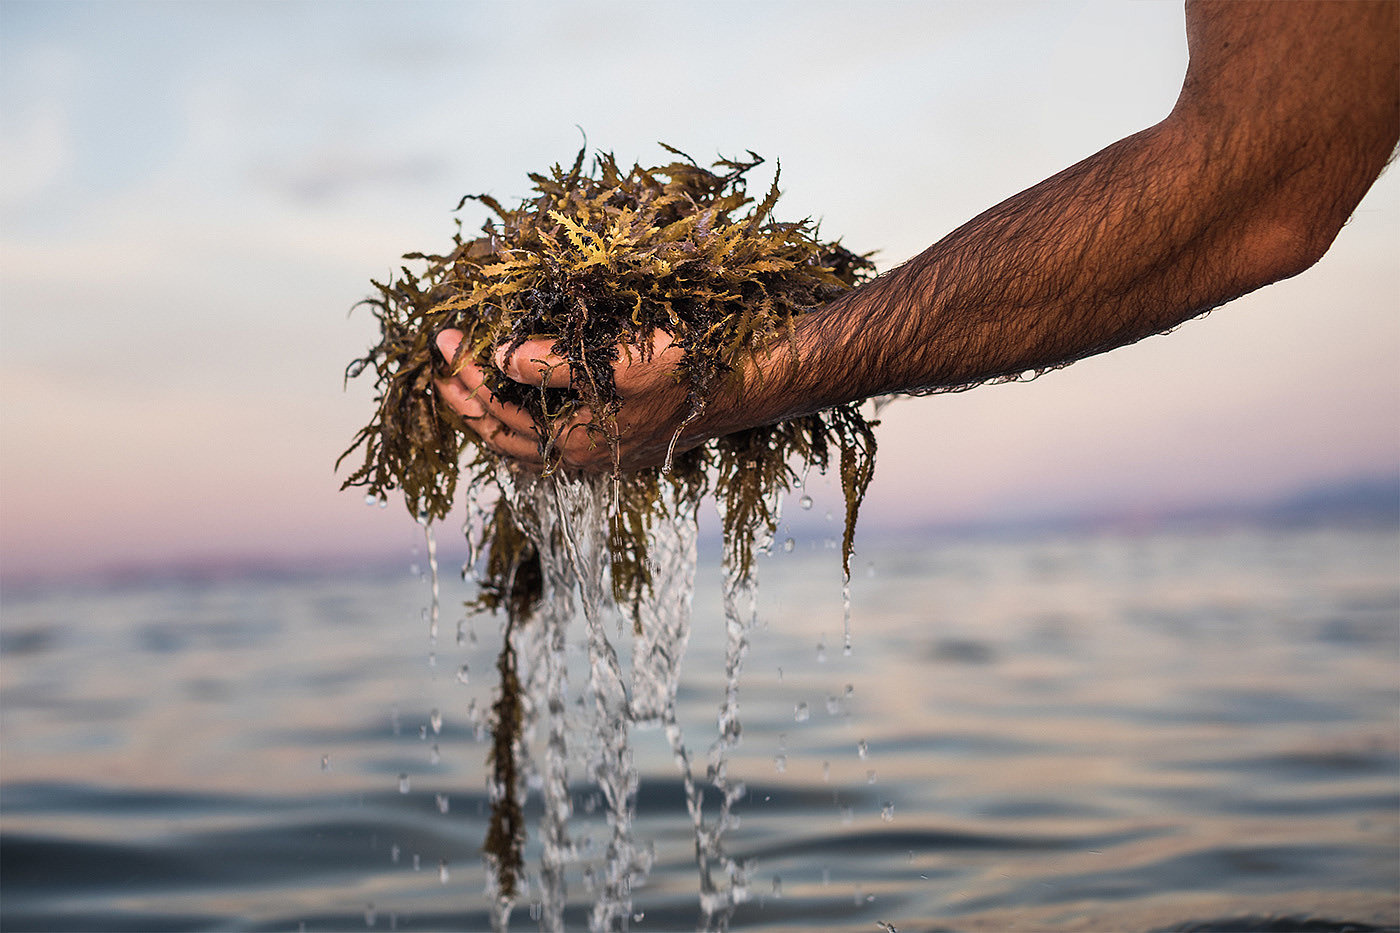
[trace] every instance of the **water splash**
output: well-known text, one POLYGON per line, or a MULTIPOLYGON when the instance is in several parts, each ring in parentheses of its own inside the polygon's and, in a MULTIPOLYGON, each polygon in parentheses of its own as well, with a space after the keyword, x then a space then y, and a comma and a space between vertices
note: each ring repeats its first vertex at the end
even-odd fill
MULTIPOLYGON (((493 756, 511 760, 487 785, 494 812, 504 806, 517 822, 525 794, 533 788, 540 794, 538 898, 529 908, 543 930, 563 929, 567 866, 591 855, 591 839, 577 845, 570 837, 570 765, 583 761, 597 794, 607 813, 608 836, 601 844, 601 864, 586 866, 582 875, 594 904, 588 923, 592 930, 623 930, 634 920, 631 891, 646 880, 654 858, 652 846, 638 846, 633 829, 638 780, 629 739, 631 729, 662 728, 682 778, 694 833, 703 929, 727 929, 735 908, 749 898, 748 868, 726 855, 723 844, 726 832, 738 823, 733 807, 745 796, 744 784, 728 775, 729 754, 740 743, 739 682, 757 614, 755 577, 726 562, 724 569, 725 693, 716 718, 716 734, 700 771, 677 722, 676 693, 690 632, 696 564, 698 496, 661 484, 661 506, 648 531, 648 567, 652 578, 631 626, 622 624, 612 598, 608 531, 613 502, 609 477, 554 475, 542 478, 501 468, 498 480, 514 520, 538 554, 542 599, 508 623, 499 670, 518 686, 519 720, 513 733, 497 739, 493 756), (581 614, 588 667, 582 694, 570 702, 567 644, 568 626, 581 614), (629 667, 625 670, 610 634, 633 632, 629 667)), ((518 848, 505 845, 487 856, 493 927, 503 931, 524 888, 518 848)), ((767 505, 776 517, 782 500, 776 493, 767 505)), ((759 540, 753 549, 767 552, 773 541, 759 540)), ((436 557, 429 543, 430 567, 436 557)))

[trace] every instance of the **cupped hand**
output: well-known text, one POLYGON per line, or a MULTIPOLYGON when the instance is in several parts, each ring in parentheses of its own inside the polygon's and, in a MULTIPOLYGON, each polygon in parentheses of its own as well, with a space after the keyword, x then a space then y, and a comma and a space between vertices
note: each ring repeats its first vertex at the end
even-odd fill
MULTIPOLYGON (((485 444, 502 455, 525 462, 539 464, 539 433, 531 415, 520 407, 498 399, 486 385, 486 372, 477 364, 468 358, 448 376, 434 379, 440 400, 463 418, 485 444)), ((450 329, 442 331, 436 338, 438 350, 450 365, 453 361, 464 334, 460 331, 450 329)))
MULTIPOLYGON (((581 408, 565 421, 547 426, 554 440, 547 453, 552 464, 590 471, 610 471, 615 467, 613 446, 608 442, 608 433, 617 436, 616 466, 627 471, 664 463, 677 432, 689 424, 687 392, 675 373, 684 352, 663 331, 656 331, 649 354, 634 346, 621 345, 614 369, 614 383, 620 402, 612 432, 604 430, 588 407, 581 408)), ((450 377, 436 380, 440 397, 468 422, 487 447, 532 469, 544 469, 546 453, 538 426, 527 412, 494 396, 485 385, 485 374, 480 366, 468 360, 450 377)), ((559 388, 571 385, 574 375, 566 360, 554 353, 553 340, 529 339, 508 353, 508 346, 498 347, 492 362, 507 377, 524 385, 559 388)), ((459 330, 444 330, 436 340, 446 360, 453 360, 463 335, 459 330)), ((684 450, 705 440, 704 433, 681 433, 675 450, 684 450)))

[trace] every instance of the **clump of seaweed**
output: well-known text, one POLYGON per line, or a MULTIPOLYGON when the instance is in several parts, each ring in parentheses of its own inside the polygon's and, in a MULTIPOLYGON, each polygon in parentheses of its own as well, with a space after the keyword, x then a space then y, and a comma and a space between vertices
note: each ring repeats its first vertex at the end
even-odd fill
MULTIPOLYGON (((557 165, 547 174, 529 174, 538 195, 510 210, 488 195, 469 195, 496 214, 475 238, 455 237, 447 254, 409 253, 427 267, 374 286, 379 294, 366 300, 380 324, 381 341, 347 368, 347 378, 372 368, 377 376, 377 411, 341 459, 362 448, 364 461, 343 483, 381 497, 397 488, 415 517, 439 520, 449 513, 462 475, 473 494, 493 486, 499 457, 479 442, 463 419, 437 399, 431 382, 468 358, 486 366, 496 395, 530 410, 541 427, 543 453, 548 457, 552 430, 585 405, 595 413, 595 429, 612 443, 619 400, 611 377, 620 344, 648 354, 655 330, 665 331, 684 352, 677 374, 696 413, 746 353, 788 334, 795 318, 872 276, 873 264, 835 242, 823 242, 810 221, 778 222, 771 215, 779 196, 777 176, 761 203, 746 194, 745 175, 763 161, 719 159, 709 170, 668 146, 678 162, 623 172, 612 155, 600 153, 586 173, 582 149, 567 172, 557 165), (551 337, 576 374, 571 389, 538 389, 511 382, 488 364, 495 348, 539 336, 551 337), (447 363, 436 354, 434 338, 447 327, 465 332, 457 360, 447 363)), ((854 403, 720 438, 676 457, 669 471, 650 469, 628 474, 619 484, 612 531, 612 585, 619 606, 633 607, 648 582, 644 543, 662 481, 726 500, 728 554, 747 573, 757 531, 774 527, 763 494, 792 486, 805 468, 827 469, 836 450, 847 507, 842 566, 848 570, 856 511, 870 478, 875 446, 871 426, 854 403)), ((513 556, 524 539, 505 514, 495 517, 483 542, 489 554, 502 546, 513 556)), ((503 556, 488 563, 482 606, 495 609, 512 560, 503 556)))
MULTIPOLYGON (((446 253, 410 253, 403 258, 424 264, 416 274, 406 266, 366 300, 380 326, 380 341, 347 368, 347 379, 374 370, 377 410, 340 459, 362 450, 363 460, 344 483, 381 498, 398 489, 410 513, 425 523, 448 515, 460 485, 474 502, 495 502, 476 534, 478 610, 506 609, 509 632, 527 621, 542 593, 539 556, 501 487, 502 458, 480 442, 465 420, 438 399, 432 382, 470 360, 486 367, 491 392, 530 411, 540 429, 541 455, 550 470, 561 468, 551 446, 558 430, 582 406, 592 410, 594 438, 616 450, 619 399, 612 377, 620 345, 648 357, 656 331, 664 331, 683 352, 676 374, 692 416, 737 373, 743 356, 791 336, 794 319, 873 276, 872 262, 834 242, 823 241, 810 221, 779 222, 771 215, 779 197, 777 178, 757 203, 746 191, 746 175, 764 160, 751 152, 745 160, 720 159, 707 168, 669 146, 670 164, 624 171, 611 154, 598 154, 586 172, 583 149, 568 168, 530 175, 536 195, 509 209, 488 195, 467 195, 494 213, 475 238, 462 236, 461 222, 446 253), (537 389, 509 381, 489 363, 495 350, 541 336, 551 338, 574 374, 571 388, 537 389), (449 327, 465 333, 455 361, 441 360, 434 338, 449 327)), ((778 519, 769 505, 813 467, 824 472, 836 456, 846 503, 843 568, 848 573, 857 510, 871 478, 875 448, 872 425, 853 403, 725 436, 676 455, 667 466, 614 474, 609 550, 612 598, 639 625, 638 607, 651 582, 646 553, 649 528, 664 508, 663 484, 672 484, 685 502, 712 493, 722 504, 726 561, 744 577, 751 575, 755 541, 771 539, 778 519)), ((502 695, 495 708, 494 775, 508 796, 515 778, 510 760, 520 730, 518 692, 508 634, 501 661, 502 695)), ((518 807, 499 807, 487 848, 501 865, 502 893, 512 894, 522 835, 518 807)))

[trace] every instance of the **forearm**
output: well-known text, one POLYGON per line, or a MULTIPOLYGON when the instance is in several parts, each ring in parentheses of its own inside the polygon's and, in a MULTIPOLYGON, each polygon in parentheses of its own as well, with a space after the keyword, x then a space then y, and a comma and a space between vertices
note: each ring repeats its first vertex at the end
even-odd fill
POLYGON ((799 321, 794 345, 759 355, 744 391, 746 409, 769 421, 872 395, 949 389, 1063 364, 1158 333, 1261 286, 1298 273, 1320 257, 1388 158, 1396 140, 1393 6, 1194 6, 1188 13, 1193 59, 1180 102, 1167 120, 1096 154, 975 218, 903 266, 799 321), (1379 59, 1358 72, 1354 59, 1366 53, 1379 59), (1290 57, 1304 56, 1320 70, 1299 67, 1290 57))
MULTIPOLYGON (((796 320, 794 334, 757 351, 699 413, 672 373, 682 350, 666 341, 615 368, 614 381, 624 401, 615 421, 617 443, 606 451, 575 423, 555 446, 565 463, 586 468, 631 468, 663 463, 671 446, 683 451, 710 438, 878 395, 948 390, 1065 364, 1158 333, 1250 291, 1302 271, 1320 258, 1395 150, 1400 131, 1400 4, 1393 2, 1196 2, 1186 7, 1190 64, 1178 104, 1165 120, 1084 160, 978 216, 899 268, 796 320)), ((530 416, 479 396, 484 377, 469 366, 444 396, 496 450, 527 462, 541 463, 530 416)), ((496 364, 515 381, 538 386, 564 363, 545 340, 519 346, 496 364)))
POLYGON ((1244 236, 1220 192, 1212 190, 1198 161, 1185 154, 1170 125, 1164 124, 1120 142, 980 215, 901 267, 810 316, 797 330, 797 355, 775 356, 777 383, 796 383, 794 395, 827 404, 887 393, 949 389, 1060 365, 1158 333, 1271 279, 1238 262, 1244 236))

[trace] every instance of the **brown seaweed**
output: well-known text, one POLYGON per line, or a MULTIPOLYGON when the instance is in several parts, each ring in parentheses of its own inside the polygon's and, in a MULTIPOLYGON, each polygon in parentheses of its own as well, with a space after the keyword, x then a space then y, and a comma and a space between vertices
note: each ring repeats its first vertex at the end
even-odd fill
MULTIPOLYGON (((343 483, 381 497, 399 489, 411 514, 437 520, 449 513, 460 480, 474 496, 495 491, 498 456, 479 443, 462 418, 438 401, 431 382, 451 369, 436 353, 434 339, 446 327, 466 333, 458 355, 488 366, 494 393, 531 411, 548 439, 550 426, 586 405, 595 413, 600 440, 613 443, 618 399, 611 374, 620 344, 648 354, 655 330, 665 330, 685 352, 678 373, 694 412, 756 347, 786 338, 796 317, 872 276, 871 261, 819 236, 815 224, 774 220, 778 178, 758 204, 746 192, 745 177, 762 159, 720 159, 708 169, 668 146, 677 162, 623 171, 612 155, 600 154, 586 173, 582 149, 568 170, 556 165, 546 174, 530 174, 537 195, 509 209, 487 194, 470 196, 495 214, 472 239, 457 233, 445 254, 410 253, 404 258, 425 264, 418 274, 405 267, 366 301, 380 325, 380 341, 347 369, 347 378, 373 369, 377 391, 375 415, 340 459, 362 450, 363 461, 343 483), (574 388, 540 390, 513 383, 488 365, 494 349, 543 335, 552 338, 575 372, 574 388)), ((646 469, 622 477, 611 530, 612 586, 618 605, 633 609, 647 586, 646 536, 663 481, 725 499, 727 553, 745 573, 751 569, 753 541, 775 525, 764 495, 791 487, 806 467, 827 468, 836 449, 847 507, 842 566, 848 571, 856 513, 872 472, 875 444, 870 424, 853 404, 715 439, 675 459, 670 470, 646 469)), ((485 567, 482 606, 491 609, 508 560, 485 567)), ((489 545, 500 522, 489 525, 480 544, 489 545)))
MULTIPOLYGON (((591 430, 616 453, 618 398, 612 375, 620 344, 647 355, 660 329, 684 350, 677 374, 692 414, 738 370, 744 355, 791 336, 794 319, 874 275, 870 259, 820 238, 814 223, 776 221, 777 177, 759 203, 746 194, 746 176, 762 159, 720 159, 708 169, 667 146, 675 162, 623 171, 612 155, 599 154, 586 173, 582 149, 569 168, 530 175, 536 195, 509 209, 487 194, 470 196, 494 213, 476 237, 463 238, 460 221, 450 249, 441 254, 411 253, 403 258, 423 264, 417 273, 405 266, 365 301, 379 322, 380 341, 347 368, 347 379, 372 369, 376 380, 376 411, 338 462, 361 450, 363 460, 343 483, 381 498, 398 489, 410 513, 423 522, 446 517, 461 484, 474 502, 495 502, 475 535, 477 610, 506 610, 507 624, 498 666, 501 686, 492 710, 493 808, 484 849, 495 862, 501 896, 514 895, 524 839, 519 762, 524 712, 512 635, 531 618, 543 591, 539 557, 501 486, 501 461, 435 393, 432 382, 468 358, 486 367, 492 392, 529 410, 541 428, 541 455, 551 469, 550 428, 586 405, 596 416, 591 430), (539 390, 509 381, 489 364, 495 349, 549 336, 574 371, 573 388, 539 390), (456 361, 443 361, 436 352, 435 337, 449 327, 465 333, 456 361)), ((669 466, 615 474, 615 506, 608 525, 613 600, 635 620, 650 583, 646 549, 651 525, 664 507, 663 484, 671 484, 689 502, 709 493, 721 502, 727 562, 743 576, 751 575, 756 541, 771 539, 778 520, 771 503, 812 468, 827 471, 835 454, 846 504, 842 559, 847 577, 858 508, 872 476, 875 448, 872 426, 854 403, 721 437, 677 455, 669 466)))

